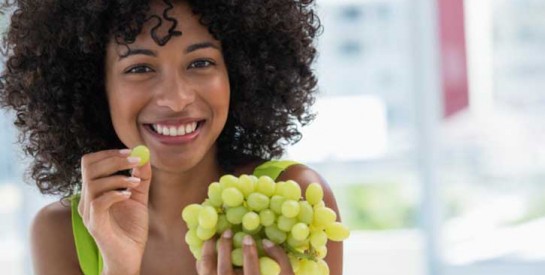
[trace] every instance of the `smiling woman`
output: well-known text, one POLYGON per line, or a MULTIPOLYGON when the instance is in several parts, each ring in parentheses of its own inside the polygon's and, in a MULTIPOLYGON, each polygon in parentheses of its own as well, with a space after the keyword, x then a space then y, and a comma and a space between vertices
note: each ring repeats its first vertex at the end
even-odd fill
MULTIPOLYGON (((196 262, 183 238, 187 230, 180 216, 181 210, 189 204, 203 201, 207 196, 208 185, 228 173, 236 176, 265 171, 279 181, 295 180, 304 188, 314 181, 324 188, 324 202, 340 218, 334 197, 324 179, 314 170, 292 161, 274 161, 282 156, 285 145, 297 142, 301 137, 299 126, 309 123, 314 117, 309 111, 316 91, 316 78, 311 68, 315 58, 314 39, 321 27, 311 0, 239 1, 124 1, 89 0, 84 2, 49 0, 45 1, 9 1, 15 9, 5 38, 9 51, 5 70, 0 76, 0 105, 15 111, 22 147, 33 159, 29 173, 42 193, 61 195, 61 200, 45 207, 37 214, 32 226, 32 250, 35 274, 141 274, 236 273, 255 274, 259 272, 258 247, 278 263, 283 274, 293 274, 287 255, 280 247, 257 243, 248 237, 243 250, 244 270, 233 269, 230 252, 232 235, 228 232, 216 237, 222 240, 217 254, 211 239, 203 247, 203 260, 196 262), (129 155, 136 145, 145 145, 150 150, 150 161, 142 165, 140 158, 129 155)), ((328 243, 326 260, 333 275, 342 273, 342 242, 328 243)))

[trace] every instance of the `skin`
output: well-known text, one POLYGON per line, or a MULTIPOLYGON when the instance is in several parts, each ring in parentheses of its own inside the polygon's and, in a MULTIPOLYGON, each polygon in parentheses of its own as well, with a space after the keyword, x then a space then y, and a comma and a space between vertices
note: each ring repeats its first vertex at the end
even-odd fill
MULTIPOLYGON (((131 50, 145 49, 155 53, 151 55, 137 54, 119 58, 126 49, 112 41, 107 48, 105 75, 107 95, 113 124, 117 135, 128 148, 145 143, 151 151, 151 162, 138 168, 138 160, 128 158, 128 151, 116 149, 91 153, 82 157, 82 195, 78 210, 101 252, 104 260, 104 274, 259 274, 256 246, 251 237, 243 249, 245 270, 233 270, 230 263, 231 236, 222 236, 218 254, 214 250, 214 240, 204 244, 202 261, 195 262, 184 239, 187 228, 180 217, 181 210, 188 204, 201 202, 207 197, 207 186, 224 174, 216 159, 216 141, 225 124, 229 105, 229 80, 219 41, 215 41, 204 25, 200 25, 188 6, 178 3, 169 14, 176 18, 183 35, 174 37, 163 47, 156 44, 148 33, 154 23, 145 25, 143 31, 130 46, 131 50), (188 144, 164 145, 151 135, 147 125, 151 123, 172 123, 182 119, 203 121, 197 138, 188 144), (113 174, 131 168, 131 182, 127 177, 113 174), (208 45, 192 51, 187 50, 196 44, 208 45), (120 188, 128 188, 128 195, 115 190, 120 188)), ((45 207, 37 214, 31 229, 31 243, 35 274, 81 274, 71 229, 70 209, 58 202, 45 207)), ((339 215, 335 200, 326 182, 313 170, 303 165, 296 165, 287 169, 278 180, 294 179, 304 188, 312 181, 323 185, 325 203, 339 215)), ((329 242, 327 261, 332 274, 342 274, 342 243, 329 242)), ((282 274, 292 274, 286 254, 277 245, 264 250, 281 265, 282 274)), ((235 175, 251 174, 258 162, 236 168, 235 175)), ((152 13, 161 14, 164 8, 162 3, 152 3, 152 13)), ((164 35, 168 27, 165 23, 159 30, 159 35, 164 35)))

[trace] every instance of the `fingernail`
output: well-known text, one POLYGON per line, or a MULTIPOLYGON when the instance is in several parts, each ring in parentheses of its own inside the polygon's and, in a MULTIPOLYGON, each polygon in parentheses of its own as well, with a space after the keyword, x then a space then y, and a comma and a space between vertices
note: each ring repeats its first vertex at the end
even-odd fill
POLYGON ((124 196, 130 197, 129 196, 131 195, 131 191, 127 190, 122 190, 124 191, 118 191, 124 196))
POLYGON ((227 231, 226 229, 224 233, 223 231, 223 237, 227 239, 230 239, 233 235, 233 231, 230 230, 232 229, 227 229, 227 231))
POLYGON ((266 248, 270 248, 274 246, 274 243, 270 241, 267 239, 263 239, 262 242, 264 247, 266 248))
POLYGON ((124 155, 128 156, 131 152, 131 150, 129 149, 121 149, 120 151, 119 149, 119 153, 122 155, 124 155))
POLYGON ((140 161, 140 158, 138 157, 128 157, 127 159, 129 163, 134 163, 132 164, 137 163, 141 162, 140 161))
POLYGON ((128 177, 124 179, 130 183, 135 184, 142 182, 141 181, 141 179, 136 177, 128 177))
POLYGON ((253 238, 249 235, 245 235, 247 236, 244 236, 243 240, 243 244, 246 245, 253 245, 253 238))

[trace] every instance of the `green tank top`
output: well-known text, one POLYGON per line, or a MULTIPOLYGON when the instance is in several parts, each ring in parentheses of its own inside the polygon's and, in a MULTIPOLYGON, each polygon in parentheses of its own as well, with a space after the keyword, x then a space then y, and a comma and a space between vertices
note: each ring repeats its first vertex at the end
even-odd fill
MULTIPOLYGON (((80 198, 80 194, 76 194, 71 197, 71 213, 72 227, 77 254, 78 260, 83 274, 88 275, 97 275, 101 274, 103 267, 102 257, 94 240, 87 230, 83 223, 82 219, 78 212, 78 206, 80 198)), ((258 177, 266 175, 276 180, 280 173, 293 164, 298 164, 298 162, 285 160, 274 160, 270 161, 267 161, 255 168, 253 174, 258 177)))

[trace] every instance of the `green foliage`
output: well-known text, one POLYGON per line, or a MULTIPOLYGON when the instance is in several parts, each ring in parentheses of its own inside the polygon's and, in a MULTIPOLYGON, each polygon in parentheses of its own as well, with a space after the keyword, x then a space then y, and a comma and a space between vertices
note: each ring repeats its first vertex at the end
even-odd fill
POLYGON ((344 186, 340 186, 336 191, 337 197, 341 198, 338 203, 340 207, 344 222, 353 230, 361 229, 366 230, 380 230, 397 229, 414 227, 416 224, 416 205, 407 194, 404 190, 402 184, 390 183, 377 183, 373 184, 356 184, 344 186))

